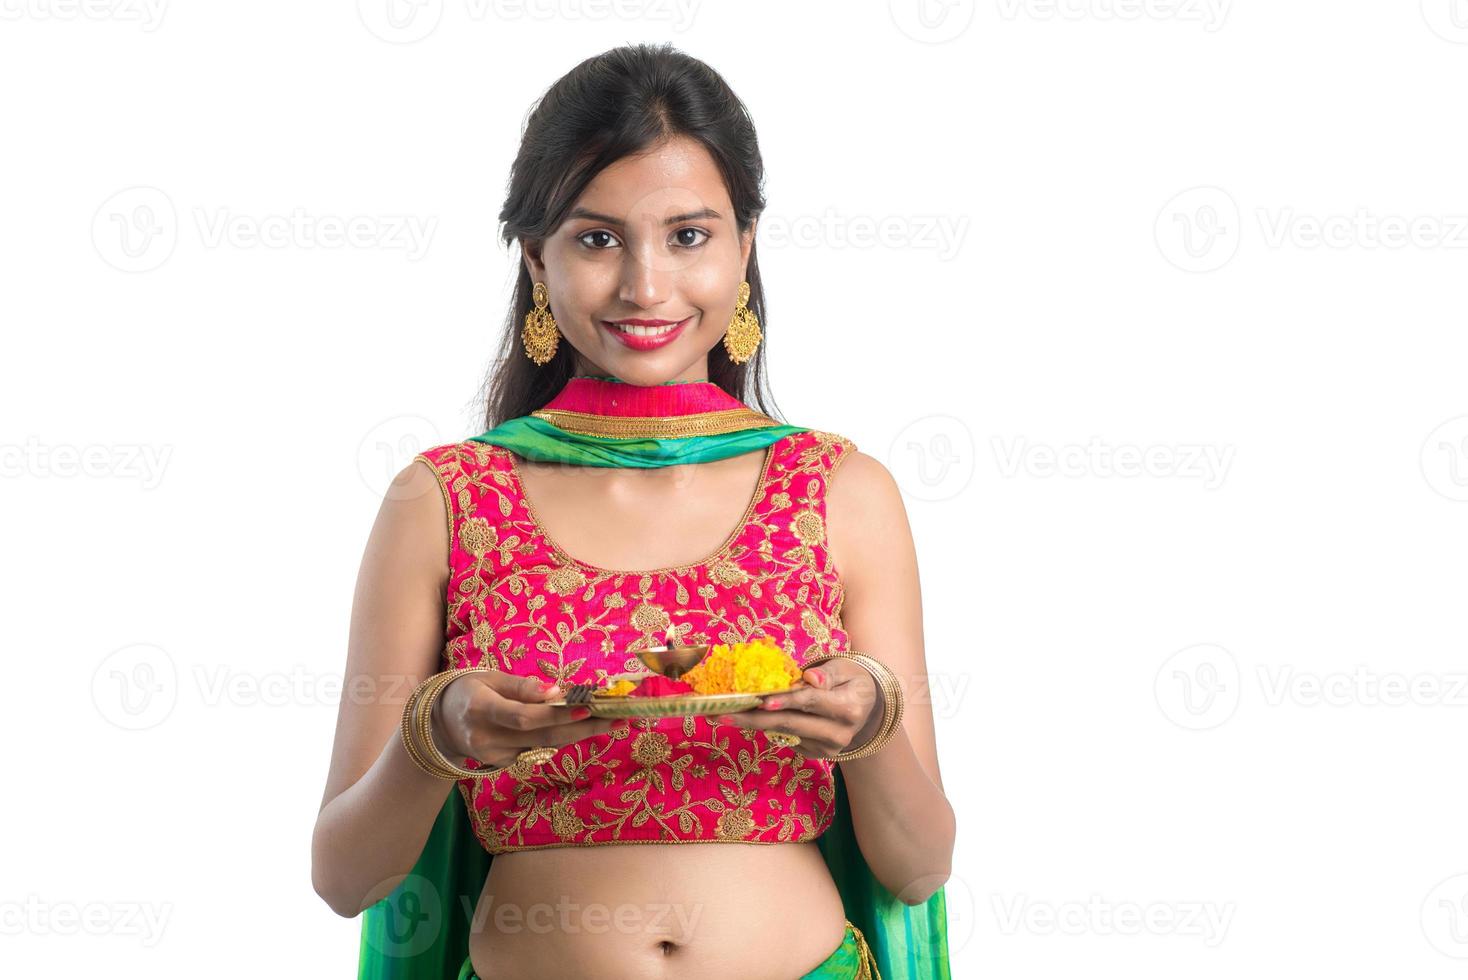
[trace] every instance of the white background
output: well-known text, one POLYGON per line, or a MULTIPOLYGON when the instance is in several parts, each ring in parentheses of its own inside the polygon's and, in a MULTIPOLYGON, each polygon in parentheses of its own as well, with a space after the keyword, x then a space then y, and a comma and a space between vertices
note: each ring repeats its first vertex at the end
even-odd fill
POLYGON ((5 326, 0 421, 8 799, 0 848, 0 971, 15 977, 354 976, 359 921, 336 918, 311 890, 308 845, 326 771, 354 577, 385 480, 419 448, 481 432, 474 402, 509 300, 515 258, 497 244, 496 215, 524 116, 542 90, 581 59, 627 40, 670 40, 722 72, 755 116, 768 173, 769 208, 760 232, 774 388, 785 418, 847 435, 901 481, 919 551, 944 777, 961 825, 948 902, 955 977, 1462 976, 1468 945, 1464 560, 1468 538, 1467 129, 1468 3, 1188 0, 973 0, 847 4, 430 1, 395 29, 376 2, 325 4, 0 0, 0 321, 5 326), (376 238, 331 249, 296 231, 267 245, 248 236, 297 215, 316 223, 364 217, 376 238), (390 229, 405 217, 432 231, 416 246, 390 229))

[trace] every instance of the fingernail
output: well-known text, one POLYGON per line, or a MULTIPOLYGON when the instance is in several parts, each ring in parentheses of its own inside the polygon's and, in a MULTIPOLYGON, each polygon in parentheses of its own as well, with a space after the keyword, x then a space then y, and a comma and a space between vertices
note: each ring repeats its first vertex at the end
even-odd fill
POLYGON ((825 684, 825 676, 820 670, 812 670, 809 672, 811 675, 812 681, 817 684, 825 684))
POLYGON ((558 686, 556 681, 543 681, 541 684, 542 693, 547 693, 558 686))
POLYGON ((583 706, 574 708, 571 713, 571 718, 574 720, 580 720, 590 716, 591 713, 589 708, 583 706))
POLYGON ((718 722, 725 724, 732 724, 733 720, 730 716, 726 715, 722 715, 717 718, 718 722))
POLYGON ((781 706, 782 702, 777 699, 775 700, 767 701, 761 706, 767 710, 772 710, 777 709, 781 706))

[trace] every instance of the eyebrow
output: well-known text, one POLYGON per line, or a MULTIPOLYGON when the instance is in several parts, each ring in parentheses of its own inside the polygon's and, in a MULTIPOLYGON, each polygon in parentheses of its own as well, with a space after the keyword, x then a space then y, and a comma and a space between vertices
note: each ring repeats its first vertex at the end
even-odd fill
MULTIPOLYGON (((576 206, 568 213, 567 220, 583 218, 621 227, 623 223, 622 219, 576 206)), ((706 207, 700 210, 671 216, 664 220, 664 225, 670 225, 700 219, 718 219, 722 216, 714 209, 706 207)))

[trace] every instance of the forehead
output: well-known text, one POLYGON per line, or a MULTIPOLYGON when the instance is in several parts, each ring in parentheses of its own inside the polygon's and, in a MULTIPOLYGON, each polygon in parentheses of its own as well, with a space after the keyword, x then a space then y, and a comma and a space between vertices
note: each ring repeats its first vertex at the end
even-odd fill
POLYGON ((669 215, 694 211, 706 207, 716 209, 725 220, 732 220, 732 206, 721 173, 704 145, 686 137, 676 137, 637 155, 622 158, 598 173, 575 203, 580 207, 625 219, 630 222, 646 221, 659 222, 669 215))

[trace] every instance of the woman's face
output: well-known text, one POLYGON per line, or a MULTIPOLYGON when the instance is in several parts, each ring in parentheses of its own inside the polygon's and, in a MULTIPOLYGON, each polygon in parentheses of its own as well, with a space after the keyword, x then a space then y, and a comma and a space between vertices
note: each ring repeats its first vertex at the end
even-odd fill
POLYGON ((524 259, 533 281, 546 283, 549 306, 563 339, 576 350, 576 373, 606 375, 642 385, 706 378, 709 352, 721 341, 735 309, 739 283, 744 279, 755 228, 740 236, 728 194, 715 163, 702 144, 681 136, 643 154, 619 160, 599 173, 539 250, 527 246, 524 259), (629 321, 651 321, 630 332, 615 325, 629 321))

